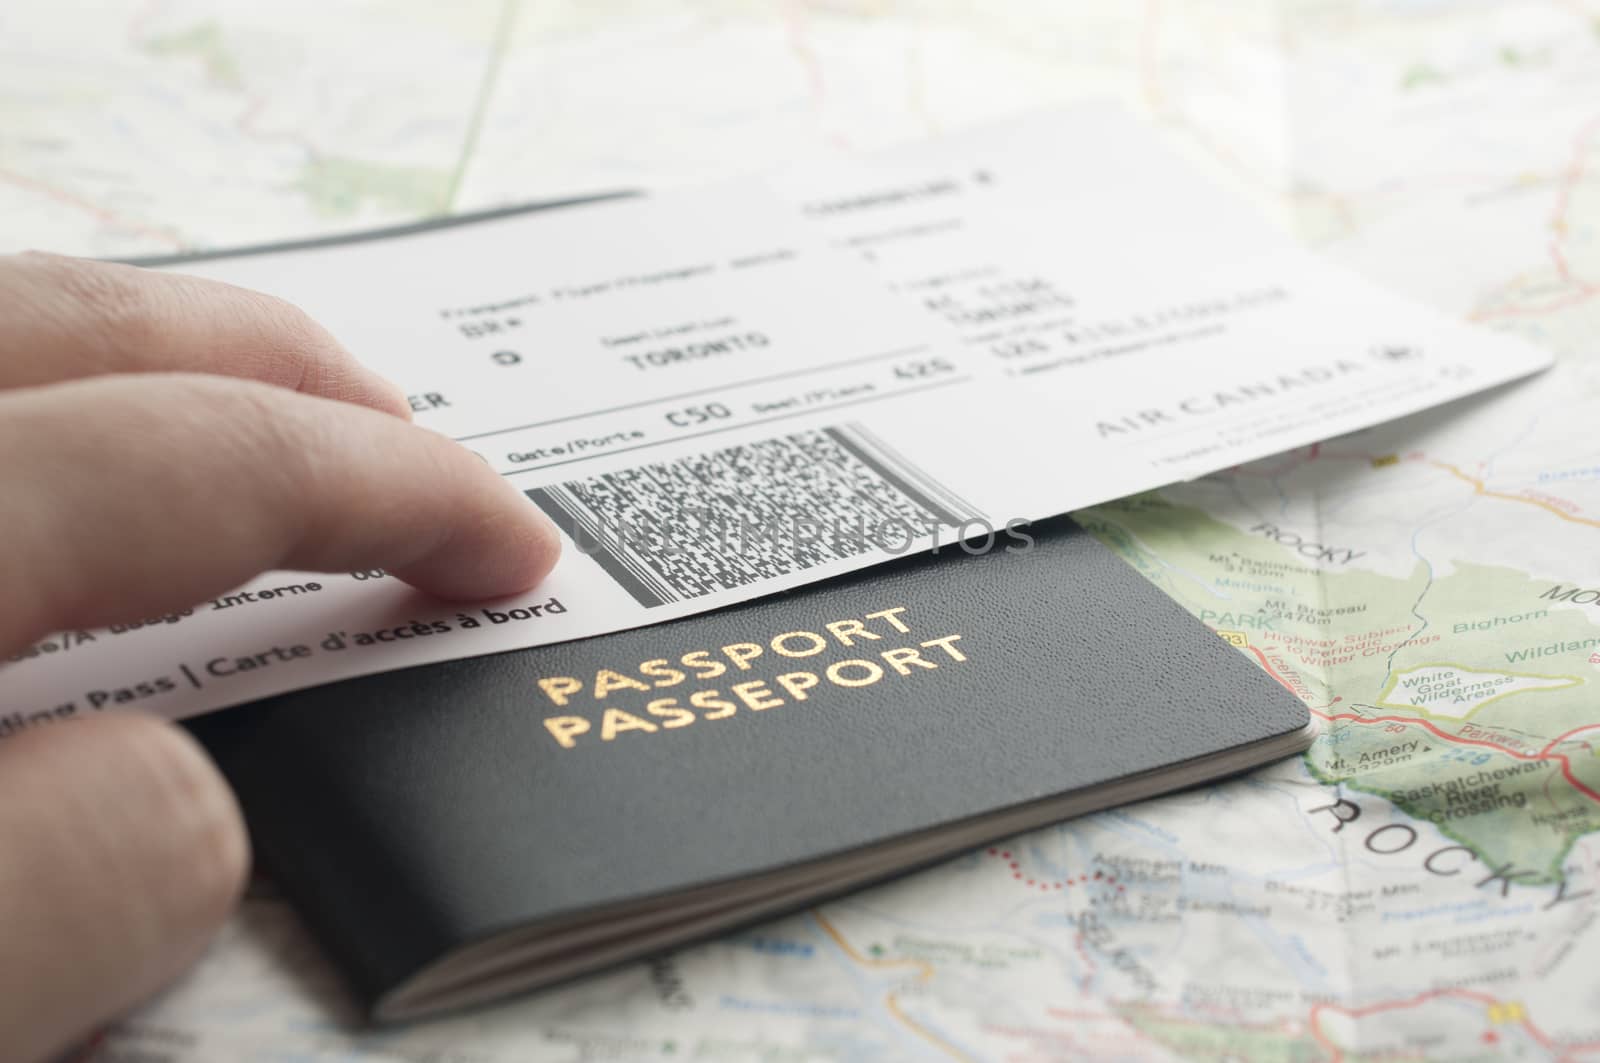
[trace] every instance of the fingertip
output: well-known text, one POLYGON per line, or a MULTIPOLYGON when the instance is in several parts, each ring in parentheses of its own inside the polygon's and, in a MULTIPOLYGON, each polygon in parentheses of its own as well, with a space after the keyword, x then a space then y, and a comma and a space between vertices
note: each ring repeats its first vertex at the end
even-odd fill
POLYGON ((514 515, 510 520, 507 543, 501 551, 486 582, 487 596, 505 596, 530 591, 540 584, 553 569, 561 553, 561 541, 559 532, 551 520, 518 490, 509 505, 514 515))
POLYGON ((414 421, 414 413, 409 397, 399 385, 372 371, 363 368, 362 372, 367 377, 372 398, 372 406, 380 411, 408 422, 414 421))
POLYGON ((524 494, 485 468, 481 474, 499 482, 486 489, 477 519, 459 519, 451 536, 445 543, 418 562, 394 573, 400 578, 440 598, 462 601, 485 600, 523 593, 536 587, 554 568, 562 550, 560 533, 546 515, 524 494))
POLYGON ((517 491, 518 503, 524 510, 524 529, 525 541, 520 553, 520 566, 508 574, 507 583, 516 585, 516 592, 531 590, 543 581, 554 568, 562 552, 561 534, 554 523, 522 491, 517 491))
POLYGON ((335 335, 298 306, 278 297, 229 286, 229 290, 255 305, 266 333, 261 348, 283 364, 276 368, 267 367, 252 375, 271 383, 275 373, 296 373, 293 389, 308 394, 365 406, 406 421, 412 420, 412 407, 404 389, 364 364, 335 335))
POLYGON ((45 389, 11 418, 0 394, 0 451, 38 458, 0 464, 0 492, 45 499, 32 521, 0 542, 0 572, 24 607, 0 615, 0 644, 63 627, 91 627, 195 601, 234 587, 266 568, 335 572, 380 567, 434 595, 455 600, 500 597, 528 590, 548 574, 560 553, 560 537, 540 509, 478 456, 445 436, 351 402, 294 393, 281 386, 201 375, 84 380, 45 389), (138 555, 139 566, 117 562, 138 555), (31 557, 60 560, 43 566, 31 557))
POLYGON ((402 419, 409 422, 414 420, 414 412, 409 398, 402 388, 384 378, 380 378, 390 394, 393 405, 393 413, 402 419))
POLYGON ((334 334, 301 307, 279 296, 200 276, 181 273, 159 273, 145 279, 140 288, 154 312, 164 310, 165 327, 160 334, 170 347, 173 338, 200 330, 206 334, 198 352, 191 348, 169 368, 180 371, 193 370, 254 380, 307 394, 367 407, 410 421, 411 407, 402 389, 361 362, 334 334), (176 312, 167 303, 177 303, 176 312))

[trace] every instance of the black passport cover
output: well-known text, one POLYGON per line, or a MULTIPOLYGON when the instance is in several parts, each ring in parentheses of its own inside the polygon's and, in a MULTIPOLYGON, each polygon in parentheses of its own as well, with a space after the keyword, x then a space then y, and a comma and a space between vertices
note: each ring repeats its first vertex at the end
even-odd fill
MULTIPOLYGON (((792 866, 1050 797, 1094 788, 1307 728, 1306 707, 1068 519, 1033 524, 1031 550, 969 556, 953 546, 729 609, 614 635, 358 678, 218 713, 191 723, 238 792, 262 863, 299 908, 369 1006, 449 952, 516 926, 555 925, 599 908, 617 910, 692 888, 792 866), (729 664, 722 647, 739 642, 764 647, 743 669, 641 692, 627 687, 592 697, 598 668, 651 683, 670 678, 686 653, 729 664), (824 651, 789 658, 773 651, 774 637, 802 631, 826 641, 824 651), (587 689, 558 708, 539 684, 558 676, 581 680, 587 689), (826 625, 851 619, 882 637, 844 648, 826 625), (775 677, 793 672, 818 677, 800 702, 775 677), (672 695, 697 718, 690 722, 647 703, 672 695), (545 721, 552 716, 582 719, 559 724, 573 745, 565 749, 545 721), (897 669, 883 652, 913 648, 928 668, 901 657, 897 669), (759 711, 730 693, 733 682, 765 681, 746 690, 759 711), (602 708, 619 709, 608 741, 602 708)), ((789 651, 813 651, 817 641, 795 633, 781 643, 789 651)))

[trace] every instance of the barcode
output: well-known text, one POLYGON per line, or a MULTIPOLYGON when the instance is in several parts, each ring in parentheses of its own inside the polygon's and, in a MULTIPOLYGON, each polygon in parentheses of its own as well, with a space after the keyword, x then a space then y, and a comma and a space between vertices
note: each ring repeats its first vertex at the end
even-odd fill
POLYGON ((959 528, 983 517, 973 507, 932 479, 858 424, 805 431, 530 490, 525 493, 587 554, 640 604, 653 607, 747 585, 882 548, 900 548, 942 526, 959 528))

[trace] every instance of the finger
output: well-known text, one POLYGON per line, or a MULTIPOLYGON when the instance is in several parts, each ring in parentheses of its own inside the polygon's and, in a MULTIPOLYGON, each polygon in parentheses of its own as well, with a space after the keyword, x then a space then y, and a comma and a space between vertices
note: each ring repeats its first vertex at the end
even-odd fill
POLYGON ((40 253, 0 257, 0 386, 12 389, 120 372, 192 372, 249 378, 273 385, 371 407, 409 419, 410 407, 395 386, 363 366, 329 334, 295 306, 270 296, 208 279, 40 253))
POLYGON ((191 963, 238 900, 249 862, 245 831, 233 796, 198 745, 182 731, 142 714, 122 713, 100 718, 46 725, 0 741, 0 932, 0 1024, 8 1059, 41 1060, 154 993, 191 963))
POLYGON ((473 454, 440 435, 367 409, 255 384, 202 376, 105 377, 0 395, 0 579, 8 604, 0 613, 0 649, 51 631, 100 625, 182 607, 226 591, 264 570, 282 568, 340 571, 378 567, 441 597, 474 600, 527 590, 546 574, 559 552, 559 537, 543 513, 473 454))

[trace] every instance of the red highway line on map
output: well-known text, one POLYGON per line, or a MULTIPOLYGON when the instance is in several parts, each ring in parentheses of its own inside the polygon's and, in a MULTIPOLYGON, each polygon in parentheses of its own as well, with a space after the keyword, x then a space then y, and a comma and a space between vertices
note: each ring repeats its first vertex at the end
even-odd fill
POLYGON ((1564 281, 1578 285, 1581 290, 1587 293, 1591 293, 1596 289, 1573 275, 1570 264, 1558 240, 1551 245, 1551 254, 1556 266, 1564 281))
MULTIPOLYGON (((1314 709, 1309 709, 1315 716, 1328 721, 1346 721, 1365 724, 1393 722, 1421 727, 1443 741, 1459 744, 1485 747, 1521 760, 1551 760, 1560 763, 1562 775, 1572 787, 1599 804, 1600 793, 1580 781, 1575 775, 1567 755, 1553 751, 1553 747, 1580 731, 1600 725, 1596 724, 1587 725, 1558 737, 1537 754, 1527 754, 1493 742, 1453 735, 1440 729, 1429 721, 1403 716, 1388 716, 1370 717, 1352 713, 1330 714, 1314 709)), ((1274 669, 1260 649, 1249 645, 1248 650, 1255 656, 1265 671, 1293 693, 1293 688, 1285 678, 1274 669)))
POLYGON ((1576 779, 1566 754, 1545 752, 1534 754, 1524 753, 1496 743, 1453 735, 1440 729, 1429 721, 1403 716, 1382 716, 1372 717, 1355 714, 1340 714, 1330 715, 1312 710, 1317 716, 1330 721, 1349 721, 1363 724, 1392 722, 1421 727, 1443 741, 1459 744, 1478 746, 1491 749, 1517 759, 1530 761, 1549 760, 1560 762, 1562 774, 1569 784, 1595 802, 1600 804, 1600 793, 1576 779))
POLYGON ((128 232, 155 238, 182 249, 185 245, 181 237, 169 229, 158 228, 119 216, 115 213, 65 190, 9 170, 0 169, 0 180, 89 213, 104 223, 128 232))
MULTIPOLYGON (((822 60, 810 38, 806 5, 802 0, 789 0, 780 8, 788 50, 801 71, 807 86, 807 93, 812 110, 820 117, 829 98, 822 60)), ((824 131, 826 142, 835 148, 850 150, 853 146, 850 139, 838 131, 824 131)))
POLYGON ((1600 728, 1600 723, 1591 723, 1573 729, 1554 738, 1540 753, 1550 753, 1557 746, 1582 732, 1593 729, 1600 728))
POLYGON ((1534 305, 1507 308, 1480 312, 1470 315, 1469 320, 1480 322, 1503 318, 1526 317, 1547 314, 1586 302, 1600 292, 1600 287, 1582 286, 1572 295, 1562 297, 1551 302, 1534 305))
MULTIPOLYGON (((1325 1010, 1336 1011, 1357 1019, 1381 1012, 1416 1007, 1440 998, 1461 997, 1489 1006, 1501 1004, 1500 1000, 1483 993, 1466 989, 1447 988, 1427 991, 1407 999, 1383 1002, 1363 1007, 1352 1008, 1334 1004, 1318 1003, 1311 1008, 1309 1023, 1312 1036, 1330 1053, 1331 1063, 1339 1063, 1345 1058, 1342 1048, 1324 1036, 1318 1026, 1320 1013, 1325 1010)), ((1591 1051, 1594 1046, 1572 1046, 1562 1049, 1525 1014, 1519 1023, 1528 1035, 1547 1051, 1562 1057, 1576 1051, 1591 1051)))
POLYGON ((1573 275, 1560 249, 1566 236, 1567 220, 1574 191, 1584 179, 1588 155, 1593 146, 1590 142, 1600 133, 1600 116, 1591 120, 1580 131, 1574 142, 1571 162, 1563 179, 1558 193, 1556 209, 1552 217, 1551 226, 1557 234, 1550 248, 1562 278, 1594 291, 1593 286, 1573 275))
POLYGON ((1292 693, 1296 692, 1294 688, 1285 677, 1275 670, 1261 650, 1254 646, 1247 646, 1246 649, 1256 656, 1262 668, 1272 677, 1292 693))
POLYGON ((1571 159, 1561 179, 1555 208, 1549 223, 1553 233, 1549 252, 1558 276, 1566 283, 1575 286, 1576 291, 1547 303, 1529 306, 1515 306, 1473 314, 1473 320, 1491 320, 1497 318, 1541 315, 1582 303, 1600 294, 1600 286, 1574 274, 1562 247, 1567 237, 1568 218, 1574 192, 1586 178, 1588 156, 1595 146, 1591 143, 1600 131, 1600 116, 1585 123, 1574 140, 1571 159))

